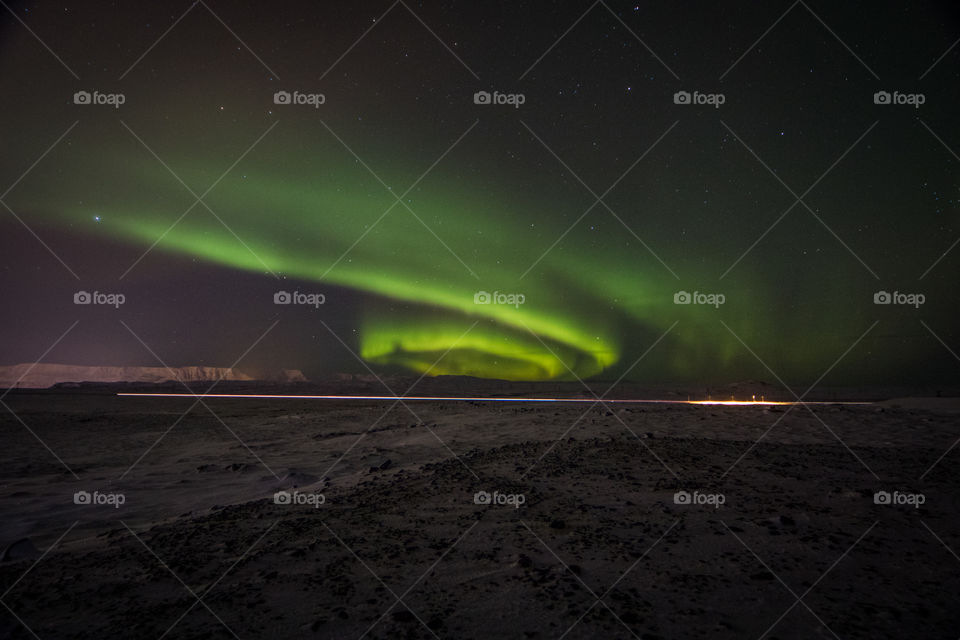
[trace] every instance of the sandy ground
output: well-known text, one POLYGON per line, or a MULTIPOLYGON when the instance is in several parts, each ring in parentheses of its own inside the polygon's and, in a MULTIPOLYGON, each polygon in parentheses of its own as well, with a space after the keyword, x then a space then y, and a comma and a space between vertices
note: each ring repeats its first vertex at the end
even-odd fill
POLYGON ((253 400, 210 400, 185 414, 194 401, 122 398, 92 393, 36 394, 16 392, 4 400, 16 414, 0 413, 4 450, 0 478, 0 545, 11 545, 0 568, 0 638, 362 638, 761 638, 956 638, 960 633, 955 599, 960 587, 960 446, 960 407, 954 399, 900 400, 865 406, 783 407, 521 405, 461 403, 362 404, 253 400), (122 493, 123 504, 74 504, 74 493, 84 491, 115 502, 122 493), (878 490, 904 504, 875 504, 878 490), (286 489, 292 504, 275 504, 278 489, 286 489), (494 504, 476 504, 478 491, 492 495, 494 504))

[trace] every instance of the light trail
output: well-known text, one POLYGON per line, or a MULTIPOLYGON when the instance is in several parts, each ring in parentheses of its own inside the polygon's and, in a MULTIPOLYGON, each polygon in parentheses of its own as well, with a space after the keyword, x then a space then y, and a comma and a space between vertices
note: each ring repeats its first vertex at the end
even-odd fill
POLYGON ((500 397, 411 396, 340 395, 250 394, 228 394, 224 393, 208 394, 173 393, 118 393, 117 396, 134 397, 179 398, 256 399, 362 401, 435 401, 539 403, 599 403, 622 404, 666 404, 720 406, 778 406, 809 405, 819 406, 828 405, 868 405, 872 402, 828 401, 794 402, 790 401, 742 400, 673 400, 651 399, 616 399, 572 398, 500 397))

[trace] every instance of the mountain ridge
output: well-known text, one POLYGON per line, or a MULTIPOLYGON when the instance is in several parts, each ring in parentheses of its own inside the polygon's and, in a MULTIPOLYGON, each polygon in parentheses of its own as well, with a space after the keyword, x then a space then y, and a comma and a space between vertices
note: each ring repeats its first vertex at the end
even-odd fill
MULTIPOLYGON (((181 382, 185 383, 223 380, 228 381, 253 381, 257 379, 236 368, 207 366, 200 365, 177 367, 105 366, 94 366, 48 363, 21 363, 14 365, 0 366, 0 388, 48 388, 62 383, 117 382, 135 382, 148 383, 181 382)), ((297 369, 282 369, 274 378, 284 382, 306 381, 306 377, 297 369)))

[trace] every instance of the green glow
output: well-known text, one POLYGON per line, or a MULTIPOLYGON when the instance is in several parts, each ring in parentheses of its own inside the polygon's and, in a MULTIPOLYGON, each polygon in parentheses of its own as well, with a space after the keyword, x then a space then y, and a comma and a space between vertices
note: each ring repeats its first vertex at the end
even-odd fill
MULTIPOLYGON (((234 169, 204 199, 229 227, 229 231, 202 205, 196 205, 174 228, 169 228, 194 199, 146 153, 106 153, 96 175, 106 172, 117 186, 83 205, 66 204, 54 193, 36 199, 60 217, 60 224, 101 214, 103 221, 92 230, 146 248, 162 237, 154 251, 194 256, 213 263, 264 274, 269 269, 284 276, 318 283, 312 290, 327 293, 326 312, 341 303, 324 284, 350 288, 369 294, 362 308, 357 348, 360 357, 379 365, 397 365, 429 375, 458 374, 515 380, 582 379, 629 365, 677 319, 682 324, 644 365, 657 367, 655 375, 696 375, 711 366, 724 366, 743 353, 742 347, 717 323, 720 313, 747 335, 755 325, 754 302, 763 292, 755 286, 727 296, 738 304, 719 310, 677 307, 671 298, 675 290, 697 288, 677 281, 611 217, 599 209, 590 214, 603 220, 602 231, 587 234, 582 224, 553 249, 547 250, 574 219, 531 203, 534 197, 474 190, 458 176, 446 175, 439 166, 406 202, 428 226, 429 230, 399 203, 361 167, 328 149, 329 157, 316 157, 301 166, 277 167, 263 161, 234 169), (476 291, 522 293, 524 305, 474 304, 476 291), (542 254, 547 253, 526 278, 519 277, 542 254), (457 258, 461 259, 479 276, 475 278, 457 258)), ((217 179, 217 172, 193 156, 168 160, 181 178, 196 189, 217 179)), ((689 280, 717 284, 712 269, 689 280)), ((646 218, 633 214, 640 230, 646 218)), ((294 288, 280 280, 276 289, 294 288)))
POLYGON ((421 373, 470 375, 515 380, 573 379, 567 365, 581 378, 595 375, 616 361, 616 354, 611 351, 581 348, 551 339, 546 331, 538 339, 529 332, 512 330, 506 323, 483 321, 475 325, 469 317, 445 317, 439 321, 424 323, 421 313, 399 318, 393 313, 390 322, 382 322, 379 315, 370 317, 363 328, 361 357, 380 364, 400 364, 421 373))

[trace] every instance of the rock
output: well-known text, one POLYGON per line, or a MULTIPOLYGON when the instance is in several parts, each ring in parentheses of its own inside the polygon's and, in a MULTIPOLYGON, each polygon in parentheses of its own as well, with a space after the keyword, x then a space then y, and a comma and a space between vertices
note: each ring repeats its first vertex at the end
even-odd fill
POLYGON ((403 609, 396 611, 392 612, 391 617, 396 622, 412 622, 416 620, 415 616, 407 609, 403 609))
POLYGON ((232 463, 224 467, 224 470, 233 472, 246 473, 256 470, 254 469, 256 468, 246 463, 232 463))
POLYGON ((291 468, 286 475, 282 478, 281 482, 283 486, 296 487, 308 486, 317 483, 319 479, 317 476, 303 472, 291 468))
POLYGON ((391 468, 393 464, 391 459, 388 459, 378 465, 370 466, 368 473, 375 473, 387 470, 391 468))
POLYGON ((32 543, 29 538, 22 538, 7 546, 2 555, 2 561, 14 561, 39 557, 40 553, 32 543))

